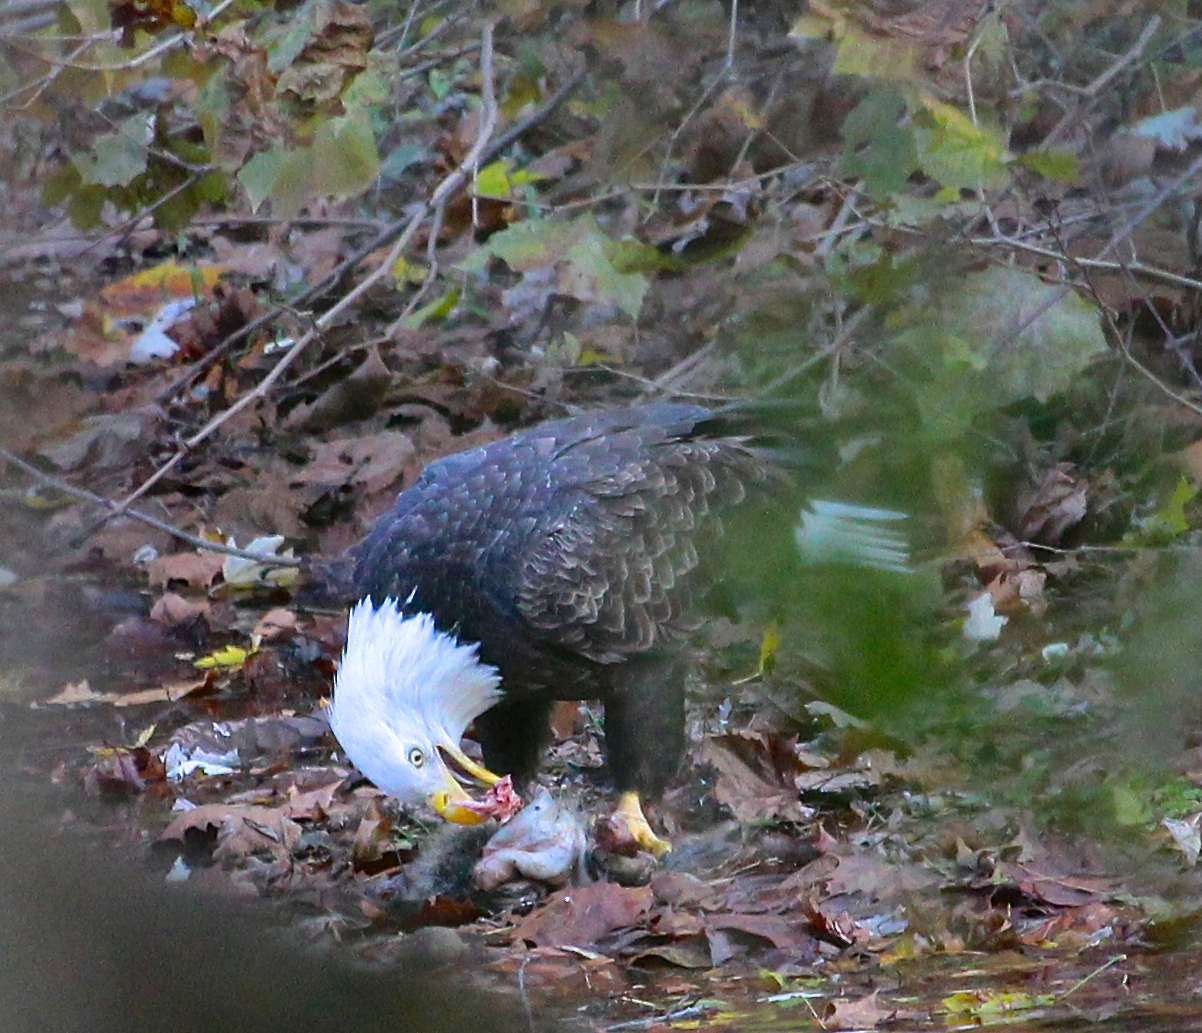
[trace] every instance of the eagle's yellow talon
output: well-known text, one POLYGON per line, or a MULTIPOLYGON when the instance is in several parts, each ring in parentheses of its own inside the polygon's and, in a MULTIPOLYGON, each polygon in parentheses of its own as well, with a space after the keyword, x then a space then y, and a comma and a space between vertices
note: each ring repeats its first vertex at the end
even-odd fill
POLYGON ((638 792, 630 791, 621 794, 615 811, 626 823, 634 840, 640 848, 649 852, 658 858, 671 851, 672 847, 670 842, 657 836, 650 826, 643 812, 638 792))

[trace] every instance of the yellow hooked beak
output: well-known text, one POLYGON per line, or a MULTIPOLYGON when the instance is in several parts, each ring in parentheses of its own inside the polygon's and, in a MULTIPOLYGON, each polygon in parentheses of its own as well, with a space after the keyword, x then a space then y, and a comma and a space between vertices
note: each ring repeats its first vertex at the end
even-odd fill
POLYGON ((438 748, 451 762, 447 769, 445 786, 430 797, 430 805, 444 819, 458 824, 471 825, 478 824, 486 820, 485 816, 463 805, 472 801, 471 797, 455 778, 451 770, 452 766, 482 783, 490 786, 500 781, 500 777, 477 763, 455 746, 442 745, 438 748))

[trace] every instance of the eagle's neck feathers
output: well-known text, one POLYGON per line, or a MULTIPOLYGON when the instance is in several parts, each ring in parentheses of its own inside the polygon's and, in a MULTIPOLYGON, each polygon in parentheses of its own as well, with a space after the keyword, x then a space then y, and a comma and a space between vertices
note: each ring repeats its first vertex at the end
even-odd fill
POLYGON ((353 712, 359 721, 381 721, 388 725, 399 716, 406 723, 444 734, 449 743, 456 744, 469 724, 501 699, 500 677, 496 668, 479 660, 477 644, 462 645, 451 635, 437 630, 430 614, 404 615, 395 599, 386 599, 377 609, 367 597, 354 606, 349 619, 347 641, 335 687, 333 720, 338 721, 353 712))

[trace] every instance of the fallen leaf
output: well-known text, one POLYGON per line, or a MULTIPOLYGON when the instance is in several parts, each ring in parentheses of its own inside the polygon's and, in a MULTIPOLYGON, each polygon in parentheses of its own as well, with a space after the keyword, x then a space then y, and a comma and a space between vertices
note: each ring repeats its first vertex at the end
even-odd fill
POLYGON ((628 888, 611 883, 600 882, 579 887, 561 890, 551 896, 542 907, 525 917, 514 930, 515 938, 541 946, 586 946, 595 943, 613 931, 636 925, 644 919, 654 902, 650 886, 628 888))
POLYGON ((1089 482, 1082 478, 1073 476, 1074 466, 1069 463, 1061 463, 1044 471, 1035 483, 1019 493, 1015 501, 1020 533, 1025 540, 1055 546, 1061 543, 1067 530, 1082 521, 1086 517, 1089 482))
POLYGON ((811 941, 797 929, 795 925, 783 916, 768 914, 713 914, 706 917, 707 929, 734 930, 762 938, 767 940, 780 950, 794 952, 800 951, 811 941))
POLYGON ((858 851, 850 856, 838 858, 838 867, 827 882, 827 893, 831 895, 861 893, 873 900, 897 897, 939 885, 942 880, 937 874, 915 865, 890 863, 886 859, 868 851, 858 851))
POLYGON ((159 841, 184 840, 189 829, 205 833, 216 828, 217 842, 214 858, 219 861, 234 860, 265 852, 278 857, 285 857, 299 845, 303 829, 286 815, 284 809, 247 805, 207 804, 179 814, 158 836, 159 841))
POLYGON ((825 1028, 842 1030, 865 1029, 877 1026, 893 1017, 896 1013, 896 1009, 881 1007, 878 998, 879 991, 875 991, 868 996, 853 1000, 844 998, 828 1002, 823 1010, 822 1021, 825 1028))
POLYGON ((107 701, 118 707, 133 706, 164 702, 173 702, 205 689, 208 684, 207 678, 198 681, 179 683, 123 694, 106 694, 107 701))
POLYGON ((271 639, 293 630, 297 627, 297 617, 294 612, 283 608, 275 608, 264 614, 257 623, 252 631, 252 638, 271 639))
POLYGON ((237 670, 241 668, 253 651, 235 645, 226 645, 194 661, 194 666, 201 670, 212 669, 237 670))
POLYGON ((222 569, 223 559, 221 555, 210 552, 189 552, 158 557, 149 564, 148 575, 151 586, 157 588, 164 588, 173 582, 180 582, 193 588, 203 590, 209 588, 215 581, 222 569))
POLYGON ((298 486, 313 485, 328 487, 344 485, 363 484, 369 492, 379 491, 392 485, 405 471, 414 459, 416 449, 408 434, 397 431, 385 431, 374 435, 320 443, 314 447, 311 462, 291 477, 291 483, 298 486))
POLYGON ((701 745, 700 760, 711 765, 719 772, 714 793, 719 802, 728 807, 736 819, 742 822, 757 822, 770 820, 802 822, 809 819, 814 814, 813 809, 800 804, 795 786, 782 780, 770 744, 756 737, 726 735, 709 738, 701 745))
POLYGON ((299 406, 290 413, 284 423, 285 429, 310 432, 327 430, 337 426, 370 418, 383 402, 394 376, 381 358, 377 346, 369 349, 363 362, 350 374, 338 380, 327 390, 310 404, 299 406))
POLYGON ((52 463, 59 469, 66 471, 77 470, 86 464, 93 469, 112 469, 127 467, 139 457, 143 439, 149 436, 164 417, 162 410, 155 406, 143 406, 118 412, 89 417, 77 424, 78 429, 67 439, 57 444, 42 446, 37 453, 52 463))
POLYGON ((206 600, 191 600, 172 592, 165 592, 154 604, 150 612, 151 619, 172 626, 187 622, 198 616, 204 616, 210 612, 211 604, 206 600))
POLYGON ((59 693, 49 699, 33 704, 33 707, 51 705, 68 705, 89 704, 108 700, 107 694, 98 693, 91 689, 88 681, 85 679, 77 683, 69 683, 63 686, 59 693))

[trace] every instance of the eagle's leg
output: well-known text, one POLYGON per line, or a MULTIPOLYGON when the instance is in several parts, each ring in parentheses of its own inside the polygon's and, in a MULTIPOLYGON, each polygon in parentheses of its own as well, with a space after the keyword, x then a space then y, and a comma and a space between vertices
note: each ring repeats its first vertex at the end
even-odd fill
POLYGON ((475 722, 476 734, 483 751, 485 766, 493 772, 512 775, 515 784, 520 787, 528 786, 536 776, 542 752, 549 738, 550 730, 549 718, 551 703, 540 700, 507 700, 498 704, 477 718, 475 722))
POLYGON ((635 658, 616 666, 605 701, 605 727, 607 751, 619 794, 618 812, 625 820, 639 846, 659 857, 670 850, 670 844, 653 832, 643 812, 642 800, 660 796, 671 778, 676 774, 684 747, 684 691, 686 666, 681 657, 673 654, 635 658))

